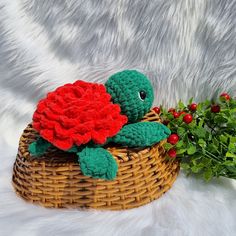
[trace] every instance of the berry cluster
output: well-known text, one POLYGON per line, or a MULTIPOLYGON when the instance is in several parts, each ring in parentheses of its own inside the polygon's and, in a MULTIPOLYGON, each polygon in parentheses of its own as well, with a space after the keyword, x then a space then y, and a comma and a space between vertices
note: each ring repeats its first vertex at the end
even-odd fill
POLYGON ((217 101, 211 101, 207 100, 203 102, 193 103, 193 99, 190 99, 187 106, 180 101, 176 108, 171 108, 167 111, 162 107, 156 107, 152 109, 158 114, 159 114, 164 124, 168 126, 172 133, 168 138, 165 147, 168 158, 174 158, 178 157, 181 162, 181 166, 189 172, 201 174, 207 180, 215 176, 223 176, 231 178, 236 178, 236 163, 232 160, 236 160, 236 100, 226 93, 222 93, 217 101))
MULTIPOLYGON (((177 111, 173 108, 171 108, 167 111, 172 114, 175 119, 181 118, 179 117, 182 116, 182 119, 184 123, 189 124, 193 121, 193 116, 185 111, 177 111)), ((171 134, 167 140, 167 142, 173 145, 176 145, 178 143, 179 139, 179 138, 178 134, 174 133, 172 134, 171 134)), ((170 158, 175 158, 177 156, 177 152, 175 148, 171 148, 167 153, 170 158)), ((197 107, 197 104, 195 103, 193 103, 189 105, 189 110, 192 111, 196 111, 197 107)))
MULTIPOLYGON (((226 93, 222 93, 220 96, 220 101, 224 102, 224 101, 228 102, 226 101, 230 101, 231 98, 229 94, 226 93)), ((221 109, 220 105, 218 104, 212 104, 211 107, 211 112, 215 113, 219 113, 221 109)))
MULTIPOLYGON (((185 112, 187 111, 181 110, 178 111, 174 108, 170 108, 168 111, 168 113, 172 115, 174 119, 179 119, 181 116, 184 123, 189 124, 193 121, 193 117, 192 114, 185 112)), ((167 142, 173 145, 175 145, 178 143, 179 139, 179 138, 178 134, 174 133, 173 133, 168 137, 167 142)), ((177 156, 177 153, 175 148, 171 148, 167 153, 169 157, 174 158, 177 156)), ((193 112, 197 110, 197 104, 195 103, 191 103, 188 107, 190 112, 191 111, 193 112)), ((161 108, 159 107, 154 107, 153 110, 158 114, 162 113, 161 112, 161 108)), ((169 120, 165 120, 162 122, 166 125, 168 125, 170 121, 169 120)))

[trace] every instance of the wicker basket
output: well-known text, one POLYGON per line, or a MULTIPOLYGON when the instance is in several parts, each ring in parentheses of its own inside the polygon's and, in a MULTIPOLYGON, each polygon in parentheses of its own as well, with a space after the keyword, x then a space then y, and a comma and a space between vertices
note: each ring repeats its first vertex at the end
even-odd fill
MULTIPOLYGON (((13 170, 13 185, 17 194, 28 201, 42 205, 46 207, 63 208, 68 208, 87 207, 91 208, 115 210, 128 209, 140 206, 150 202, 159 197, 171 187, 177 176, 179 171, 179 163, 175 160, 168 160, 164 157, 165 153, 163 146, 164 141, 151 147, 140 149, 135 149, 120 147, 106 147, 111 153, 117 161, 119 166, 118 175, 116 179, 112 181, 108 181, 100 179, 95 179, 82 175, 77 159, 75 154, 63 152, 57 149, 50 149, 43 157, 37 158, 33 158, 28 151, 28 145, 37 138, 37 134, 30 124, 24 131, 20 139, 19 148, 13 170)), ((152 110, 143 119, 147 121, 160 121, 159 117, 152 110)))

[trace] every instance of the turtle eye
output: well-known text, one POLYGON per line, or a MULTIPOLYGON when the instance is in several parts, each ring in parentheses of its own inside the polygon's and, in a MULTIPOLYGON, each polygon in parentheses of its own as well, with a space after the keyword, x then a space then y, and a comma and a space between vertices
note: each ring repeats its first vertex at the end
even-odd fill
POLYGON ((146 92, 142 90, 139 92, 139 96, 141 100, 145 100, 146 96, 146 92))

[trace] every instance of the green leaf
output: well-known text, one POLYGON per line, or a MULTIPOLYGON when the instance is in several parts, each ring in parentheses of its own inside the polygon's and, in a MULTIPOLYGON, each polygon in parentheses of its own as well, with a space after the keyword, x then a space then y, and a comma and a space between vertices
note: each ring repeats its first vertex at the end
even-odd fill
POLYGON ((165 149, 168 150, 172 148, 174 146, 169 143, 165 143, 164 146, 165 149))
POLYGON ((183 140, 180 140, 176 145, 177 149, 178 148, 182 147, 184 143, 183 144, 183 140))
POLYGON ((192 104, 193 100, 193 97, 191 97, 188 102, 189 105, 192 104))
POLYGON ((213 142, 214 146, 219 147, 219 140, 217 138, 213 138, 213 142))
POLYGON ((214 122, 219 123, 225 123, 229 120, 220 115, 216 115, 214 118, 214 122))
POLYGON ((186 152, 187 149, 186 148, 182 148, 177 150, 177 155, 180 154, 184 154, 182 153, 186 152))
POLYGON ((204 166, 208 166, 211 162, 211 159, 205 158, 203 158, 201 162, 204 166))
POLYGON ((180 127, 178 127, 177 132, 178 135, 181 136, 186 132, 184 128, 180 127))
POLYGON ((231 136, 230 138, 230 142, 234 144, 236 144, 236 137, 231 136))
POLYGON ((179 110, 180 108, 181 110, 185 108, 185 107, 184 103, 180 100, 178 103, 179 110))
POLYGON ((202 127, 204 123, 204 119, 201 119, 198 124, 199 127, 202 127))
POLYGON ((227 166, 227 170, 229 170, 231 172, 236 174, 236 165, 234 166, 227 166))
POLYGON ((193 155, 196 151, 196 147, 193 145, 192 145, 188 147, 187 152, 188 155, 193 155))
POLYGON ((208 141, 212 141, 212 134, 208 132, 206 134, 206 140, 208 141))
POLYGON ((50 146, 52 146, 49 142, 40 137, 41 138, 39 138, 35 141, 30 144, 28 148, 29 151, 32 156, 40 156, 44 154, 50 146))
POLYGON ((212 150, 212 152, 216 153, 216 151, 217 151, 219 147, 214 145, 215 144, 212 143, 208 144, 208 149, 211 150, 212 150))
POLYGON ((201 111, 203 106, 203 104, 202 103, 198 103, 197 110, 197 111, 201 111))
POLYGON ((195 129, 196 123, 194 119, 189 125, 188 123, 188 128, 193 129, 195 129))
POLYGON ((211 119, 212 114, 210 110, 208 110, 205 112, 205 116, 208 120, 211 119))
POLYGON ((198 142, 199 146, 202 146, 200 147, 205 148, 206 147, 206 143, 205 140, 201 139, 199 139, 198 142))
POLYGON ((194 128, 192 132, 200 138, 205 138, 206 134, 206 130, 202 127, 196 127, 195 130, 194 128))
POLYGON ((207 100, 204 102, 205 107, 206 106, 210 106, 211 105, 211 101, 207 100))
POLYGON ((195 173, 199 173, 202 169, 202 167, 197 165, 195 165, 191 167, 192 172, 195 173))
POLYGON ((226 153, 226 157, 231 157, 236 158, 236 154, 228 152, 226 153))
POLYGON ((211 169, 207 169, 204 173, 203 176, 206 181, 209 181, 213 176, 212 170, 211 169))
POLYGON ((225 135, 221 134, 223 135, 220 135, 220 141, 226 144, 227 142, 228 144, 228 139, 225 135))
POLYGON ((229 122, 227 125, 228 128, 231 128, 236 130, 236 122, 229 122))
POLYGON ((236 152, 236 148, 235 143, 231 143, 231 141, 228 146, 228 151, 231 152, 236 152))
POLYGON ((188 163, 181 163, 180 165, 183 169, 188 170, 186 169, 190 169, 190 167, 188 163))
POLYGON ((223 164, 223 165, 228 166, 235 166, 235 163, 231 161, 225 161, 223 164))

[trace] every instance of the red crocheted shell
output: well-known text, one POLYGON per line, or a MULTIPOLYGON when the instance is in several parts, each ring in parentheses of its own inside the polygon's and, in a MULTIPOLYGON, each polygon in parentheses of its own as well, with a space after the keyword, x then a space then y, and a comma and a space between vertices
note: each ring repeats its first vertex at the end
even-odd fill
POLYGON ((103 144, 106 142, 107 138, 116 135, 123 126, 128 120, 126 116, 121 114, 120 106, 111 102, 111 96, 107 93, 104 85, 100 84, 90 83, 79 80, 72 84, 67 84, 58 88, 54 91, 47 94, 47 97, 39 101, 37 108, 33 116, 33 128, 37 130, 42 137, 60 149, 64 150, 68 150, 74 145, 80 146, 89 142, 92 141, 97 144, 103 144))

